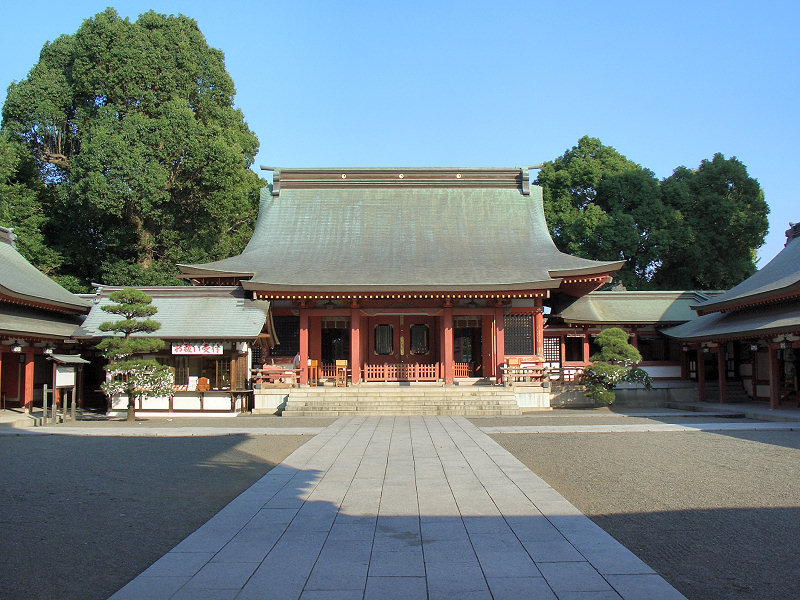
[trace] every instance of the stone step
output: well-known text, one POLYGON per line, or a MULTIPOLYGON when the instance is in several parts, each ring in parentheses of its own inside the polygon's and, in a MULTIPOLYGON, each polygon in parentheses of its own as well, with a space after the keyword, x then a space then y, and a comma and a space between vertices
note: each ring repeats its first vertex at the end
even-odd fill
POLYGON ((336 416, 377 414, 382 415, 486 415, 516 415, 521 414, 513 391, 501 388, 471 389, 436 386, 407 386, 397 387, 375 386, 360 386, 349 388, 296 388, 289 391, 287 404, 282 414, 286 416, 336 416))
POLYGON ((286 409, 282 412, 282 416, 325 417, 354 416, 516 416, 522 413, 518 408, 516 410, 490 409, 464 411, 460 410, 435 409, 410 411, 400 410, 390 410, 377 412, 373 411, 355 410, 298 410, 286 409))

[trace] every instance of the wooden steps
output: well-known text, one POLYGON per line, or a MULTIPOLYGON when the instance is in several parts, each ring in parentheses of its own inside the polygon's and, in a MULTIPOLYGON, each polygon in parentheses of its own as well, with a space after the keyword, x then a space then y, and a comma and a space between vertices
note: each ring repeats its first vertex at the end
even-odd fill
MULTIPOLYGON (((744 403, 751 402, 752 400, 739 381, 726 381, 725 390, 725 403, 744 403)), ((720 397, 720 388, 719 383, 715 381, 709 382, 707 381, 705 385, 705 400, 709 402, 719 401, 720 397)))
POLYGON ((478 416, 521 415, 513 390, 490 386, 459 386, 425 385, 403 386, 384 384, 352 386, 345 388, 315 387, 290 389, 286 406, 282 412, 282 416, 315 416, 422 415, 435 416, 439 415, 478 416))

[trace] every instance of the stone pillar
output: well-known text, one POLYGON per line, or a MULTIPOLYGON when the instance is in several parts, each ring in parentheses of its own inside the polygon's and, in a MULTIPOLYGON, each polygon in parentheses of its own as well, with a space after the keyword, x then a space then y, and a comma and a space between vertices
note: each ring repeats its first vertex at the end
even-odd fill
POLYGON ((361 380, 361 374, 360 370, 361 366, 361 317, 360 309, 352 307, 351 312, 350 325, 351 329, 350 352, 351 380, 353 384, 358 384, 361 380))

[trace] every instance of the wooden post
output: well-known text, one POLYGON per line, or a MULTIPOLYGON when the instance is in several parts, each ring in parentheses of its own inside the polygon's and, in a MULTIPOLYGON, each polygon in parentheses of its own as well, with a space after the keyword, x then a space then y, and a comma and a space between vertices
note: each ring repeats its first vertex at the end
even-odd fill
POLYGON ((718 371, 719 395, 719 403, 726 403, 726 374, 725 369, 726 365, 725 354, 725 344, 719 344, 717 360, 718 362, 718 371))
POLYGON ((498 306, 495 311, 495 326, 496 330, 495 339, 496 344, 495 357, 495 364, 496 382, 499 384, 503 383, 503 372, 502 367, 505 362, 504 320, 504 310, 502 306, 498 306))
POLYGON ((321 364, 322 355, 321 327, 322 321, 322 317, 317 316, 310 318, 309 349, 309 357, 318 361, 318 364, 321 364))
POLYGON ((534 314, 534 335, 533 339, 534 343, 534 353, 539 359, 544 360, 543 345, 543 303, 542 299, 537 297, 535 300, 535 304, 536 310, 534 314))
POLYGON ((778 409, 780 405, 780 380, 779 363, 777 355, 777 346, 773 344, 768 344, 769 370, 770 409, 778 409))
POLYGON ((702 346, 698 346, 697 351, 697 372, 699 396, 699 402, 705 402, 705 378, 704 355, 702 346))
POLYGON ((447 303, 444 308, 442 317, 443 325, 442 329, 443 335, 444 357, 444 368, 443 368, 445 384, 452 384, 454 380, 453 367, 454 369, 454 350, 453 327, 453 308, 447 303))
POLYGON ((30 413, 33 407, 34 370, 34 360, 32 351, 26 351, 24 355, 25 356, 24 375, 24 404, 26 411, 30 413))
POLYGON ((492 367, 493 361, 493 327, 492 320, 484 315, 481 321, 481 377, 488 378, 494 376, 494 371, 492 367))
POLYGON ((351 377, 351 381, 354 385, 360 383, 361 379, 361 317, 360 309, 352 307, 350 321, 351 330, 350 351, 351 377))
POLYGON ((683 347, 681 347, 680 354, 680 359, 681 379, 685 380, 689 378, 689 372, 687 356, 687 351, 683 350, 683 347))
POLYGON ((300 362, 299 366, 300 372, 299 374, 298 385, 303 385, 307 383, 307 379, 309 354, 309 317, 308 312, 304 307, 300 307, 300 327, 299 346, 300 362))

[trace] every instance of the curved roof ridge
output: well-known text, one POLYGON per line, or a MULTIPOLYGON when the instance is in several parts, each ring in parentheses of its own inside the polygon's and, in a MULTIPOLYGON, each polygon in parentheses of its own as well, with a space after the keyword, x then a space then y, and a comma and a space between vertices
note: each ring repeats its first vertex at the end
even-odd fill
POLYGON ((768 300, 777 295, 800 293, 800 237, 795 237, 787 242, 786 246, 765 266, 736 286, 707 302, 692 307, 701 315, 745 305, 758 303, 768 300))

